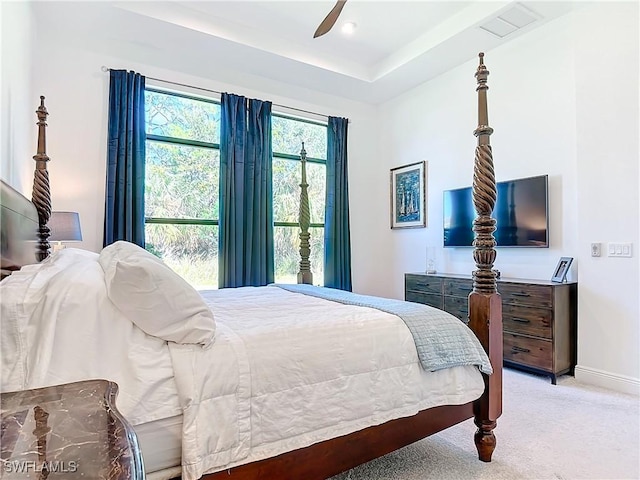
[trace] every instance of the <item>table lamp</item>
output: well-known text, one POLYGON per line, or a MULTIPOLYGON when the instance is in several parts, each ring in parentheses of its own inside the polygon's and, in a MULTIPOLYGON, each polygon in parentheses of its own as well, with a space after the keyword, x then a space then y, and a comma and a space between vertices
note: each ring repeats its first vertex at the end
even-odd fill
POLYGON ((48 224, 50 231, 49 241, 56 242, 53 246, 53 252, 55 252, 65 248, 62 242, 73 242, 82 241, 82 236, 78 212, 53 211, 48 224))

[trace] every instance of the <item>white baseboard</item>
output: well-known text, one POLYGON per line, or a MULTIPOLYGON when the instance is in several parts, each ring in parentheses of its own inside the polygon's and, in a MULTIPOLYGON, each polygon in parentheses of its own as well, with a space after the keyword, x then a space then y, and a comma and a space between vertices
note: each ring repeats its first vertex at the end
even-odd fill
POLYGON ((578 382, 597 386, 625 393, 636 395, 640 395, 640 379, 611 373, 578 365, 575 368, 575 377, 578 382))

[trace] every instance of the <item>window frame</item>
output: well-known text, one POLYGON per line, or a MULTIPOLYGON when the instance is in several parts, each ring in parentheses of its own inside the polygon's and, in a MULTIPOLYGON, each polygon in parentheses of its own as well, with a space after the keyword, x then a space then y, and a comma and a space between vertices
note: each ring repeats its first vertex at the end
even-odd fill
MULTIPOLYGON (((272 117, 277 117, 299 122, 320 126, 328 129, 328 123, 321 122, 285 114, 272 112, 272 117)), ((300 155, 290 154, 272 151, 272 157, 282 159, 300 162, 300 155)), ((327 159, 306 156, 306 161, 310 163, 323 164, 326 169, 327 159)), ((278 222, 274 220, 274 226, 289 227, 299 227, 299 222, 278 222)), ((310 227, 320 228, 325 228, 325 222, 320 223, 310 223, 310 227)))

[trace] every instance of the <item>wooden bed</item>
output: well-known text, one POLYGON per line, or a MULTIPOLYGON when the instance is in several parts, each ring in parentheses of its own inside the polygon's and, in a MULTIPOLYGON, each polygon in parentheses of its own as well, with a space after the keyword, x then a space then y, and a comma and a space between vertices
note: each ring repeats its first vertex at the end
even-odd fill
MULTIPOLYGON (((462 405, 446 405, 424 410, 413 416, 397 419, 270 458, 204 476, 208 479, 290 479, 321 480, 373 459, 471 418, 477 427, 474 439, 480 461, 489 462, 497 442, 493 432, 502 410, 502 321, 501 300, 496 288, 496 273, 492 270, 496 255, 494 238, 495 220, 490 217, 497 197, 491 147, 489 140, 493 131, 488 125, 487 102, 487 71, 481 52, 476 73, 478 98, 478 125, 474 133, 478 140, 475 155, 473 182, 473 200, 477 213, 473 227, 475 238, 473 255, 477 268, 473 273, 474 289, 469 296, 469 326, 477 336, 488 355, 494 371, 490 376, 483 374, 485 389, 483 395, 476 400, 462 405)), ((13 270, 29 263, 46 258, 49 253, 47 224, 51 211, 46 149, 46 119, 47 113, 43 96, 37 112, 39 131, 34 186, 32 202, 27 201, 9 187, 2 186, 2 269, 13 270), (37 215, 37 246, 24 240, 30 232, 35 233, 37 215)), ((309 276, 304 267, 308 267, 308 234, 302 221, 301 271, 298 282, 307 283, 309 276)), ((303 187, 301 212, 305 211, 305 192, 303 187)))

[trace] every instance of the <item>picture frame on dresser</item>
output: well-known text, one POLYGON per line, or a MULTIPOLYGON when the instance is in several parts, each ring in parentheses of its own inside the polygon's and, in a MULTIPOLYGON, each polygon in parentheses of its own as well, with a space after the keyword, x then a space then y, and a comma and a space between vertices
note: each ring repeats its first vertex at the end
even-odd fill
POLYGON ((565 282, 567 273, 574 258, 570 257, 561 257, 554 271, 551 281, 559 283, 565 282))
POLYGON ((390 223, 391 229, 406 228, 422 228, 426 227, 426 196, 427 164, 426 160, 394 168, 390 169, 390 223))

